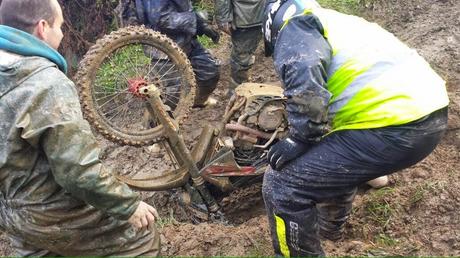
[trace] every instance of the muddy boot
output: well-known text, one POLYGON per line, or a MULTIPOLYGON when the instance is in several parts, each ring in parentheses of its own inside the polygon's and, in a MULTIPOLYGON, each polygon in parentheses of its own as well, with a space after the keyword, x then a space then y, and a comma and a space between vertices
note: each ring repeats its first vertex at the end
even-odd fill
POLYGON ((215 88, 216 87, 208 87, 210 83, 198 83, 197 91, 194 102, 193 108, 202 108, 210 106, 214 106, 217 104, 217 100, 213 98, 210 97, 211 94, 215 88))
POLYGON ((227 88, 226 93, 227 98, 231 98, 235 93, 235 89, 240 85, 239 83, 235 82, 233 78, 230 78, 230 80, 227 88))
POLYGON ((367 184, 373 188, 377 188, 375 189, 381 188, 387 185, 388 185, 389 181, 388 176, 384 176, 368 181, 367 184))
POLYGON ((234 93, 236 88, 241 84, 248 81, 248 68, 243 68, 239 66, 234 62, 232 62, 231 65, 231 74, 230 79, 227 90, 226 95, 229 99, 234 93))
POLYGON ((356 193, 356 189, 354 189, 349 192, 338 198, 319 203, 317 203, 316 207, 318 211, 319 218, 318 222, 319 228, 319 234, 321 239, 327 239, 333 241, 337 241, 342 239, 345 226, 345 222, 346 222, 352 209, 352 203, 356 193))

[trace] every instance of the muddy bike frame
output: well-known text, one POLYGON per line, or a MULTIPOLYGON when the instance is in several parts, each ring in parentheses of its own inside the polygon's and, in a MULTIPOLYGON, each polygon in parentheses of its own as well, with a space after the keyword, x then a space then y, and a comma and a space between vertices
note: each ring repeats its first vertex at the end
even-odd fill
MULTIPOLYGON (((163 139, 158 143, 163 144, 176 169, 165 171, 159 176, 141 179, 134 179, 122 176, 117 177, 134 189, 145 191, 161 191, 176 188, 182 188, 186 191, 180 196, 183 203, 188 206, 192 204, 206 204, 206 211, 200 207, 192 212, 202 219, 216 221, 225 221, 223 214, 214 197, 210 192, 211 185, 224 193, 230 192, 240 187, 246 182, 259 178, 264 172, 266 166, 241 166, 237 163, 232 147, 227 146, 223 140, 230 118, 247 103, 245 97, 235 97, 230 99, 222 121, 217 128, 205 125, 197 142, 191 152, 187 147, 178 124, 171 114, 169 107, 164 104, 161 98, 161 89, 152 84, 147 86, 142 86, 136 89, 136 96, 145 98, 149 115, 161 127, 163 139), (236 181, 229 180, 231 177, 242 178, 248 178, 236 181)), ((271 138, 269 142, 273 141, 274 136, 262 135, 261 137, 271 138)), ((244 128, 244 130, 255 131, 249 128, 244 128)), ((254 132, 257 136, 258 132, 254 132)))
POLYGON ((193 183, 193 187, 197 190, 208 208, 209 214, 212 218, 219 219, 223 217, 223 215, 218 204, 205 185, 205 181, 198 168, 196 162, 197 156, 203 156, 209 149, 211 140, 214 136, 213 130, 208 127, 201 136, 200 143, 196 146, 202 146, 200 151, 194 151, 195 155, 192 154, 187 147, 178 125, 168 113, 161 98, 161 90, 153 84, 139 88, 139 94, 146 97, 150 106, 147 108, 151 116, 156 118, 163 128, 165 137, 176 162, 182 167, 163 176, 141 180, 130 179, 123 177, 118 177, 132 187, 144 190, 165 190, 185 186, 189 181, 190 176, 193 183), (202 142, 208 142, 204 147, 202 142), (202 152, 202 155, 197 155, 198 152, 202 152))

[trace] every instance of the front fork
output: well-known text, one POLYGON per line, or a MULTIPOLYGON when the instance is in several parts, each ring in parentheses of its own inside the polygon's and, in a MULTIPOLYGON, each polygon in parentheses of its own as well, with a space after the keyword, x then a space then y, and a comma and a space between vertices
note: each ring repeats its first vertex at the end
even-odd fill
POLYGON ((149 112, 153 112, 152 117, 157 118, 159 123, 163 126, 163 129, 170 145, 173 153, 176 154, 188 170, 193 182, 194 186, 198 191, 202 197, 210 213, 211 218, 218 220, 223 220, 223 213, 215 200, 205 185, 205 181, 200 174, 197 166, 189 150, 186 146, 183 138, 179 130, 179 127, 176 125, 168 114, 160 97, 161 93, 159 89, 154 85, 149 85, 139 89, 139 93, 148 97, 148 100, 150 105, 149 112))

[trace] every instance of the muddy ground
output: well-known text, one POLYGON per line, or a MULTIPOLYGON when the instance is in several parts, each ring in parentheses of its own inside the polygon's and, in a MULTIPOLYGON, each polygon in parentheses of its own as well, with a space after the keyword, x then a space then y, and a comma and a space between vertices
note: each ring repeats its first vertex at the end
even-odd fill
MULTIPOLYGON (((460 248, 460 148, 460 0, 381 0, 369 6, 363 11, 363 16, 382 25, 420 53, 447 82, 451 104, 449 110, 450 114, 449 129, 441 144, 427 159, 412 167, 391 176, 391 186, 380 190, 372 190, 363 186, 355 201, 353 213, 347 225, 345 239, 339 242, 323 242, 327 255, 342 256, 347 255, 372 256, 379 255, 428 256, 460 256, 460 248)), ((162 256, 252 256, 273 255, 267 222, 260 193, 256 191, 248 198, 237 199, 243 201, 234 204, 229 216, 232 225, 211 224, 203 223, 197 225, 190 222, 185 211, 177 203, 174 192, 143 193, 144 198, 160 211, 161 218, 159 222, 162 244, 162 256)), ((168 164, 160 161, 163 157, 148 148, 121 147, 106 141, 100 136, 101 145, 104 149, 103 157, 109 166, 122 174, 143 175, 164 169, 168 164)), ((222 61, 222 79, 216 92, 216 96, 219 100, 217 107, 212 109, 195 110, 184 128, 188 144, 196 140, 205 121, 216 124, 222 116, 226 102, 224 90, 228 82, 228 67, 229 46, 228 39, 224 39, 220 46, 211 51, 222 61)), ((251 73, 251 82, 277 81, 270 58, 264 57, 260 47, 256 55, 256 63, 251 73)), ((0 254, 6 255, 12 254, 7 240, 0 238, 0 254)))

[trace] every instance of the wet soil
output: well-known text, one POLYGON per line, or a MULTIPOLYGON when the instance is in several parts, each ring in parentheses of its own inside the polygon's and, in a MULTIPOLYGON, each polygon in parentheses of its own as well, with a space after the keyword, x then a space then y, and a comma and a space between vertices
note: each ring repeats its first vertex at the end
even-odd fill
MULTIPOLYGON (((384 255, 429 256, 460 255, 460 215, 458 211, 460 207, 460 152, 460 53, 458 49, 460 45, 460 1, 412 0, 393 0, 391 1, 378 1, 366 9, 363 16, 382 25, 420 53, 447 82, 451 102, 449 110, 449 129, 440 145, 427 159, 412 167, 391 176, 390 187, 379 190, 373 190, 363 186, 355 201, 353 213, 347 225, 345 237, 342 241, 336 242, 325 241, 323 245, 328 255, 339 256, 349 255, 380 256, 384 255)), ((218 224, 205 224, 193 225, 186 222, 166 225, 161 229, 163 236, 163 254, 168 256, 185 255, 213 256, 220 255, 241 256, 273 255, 266 217, 264 213, 262 201, 256 202, 256 195, 246 201, 253 204, 250 210, 245 209, 232 211, 234 226, 226 226, 218 224), (234 220, 235 216, 243 219, 234 220)), ((251 73, 251 82, 277 81, 271 60, 264 57, 260 47, 256 56, 256 63, 251 73)), ((225 101, 223 90, 228 80, 228 66, 223 65, 223 79, 216 94, 221 103, 217 109, 197 111, 194 115, 201 121, 216 121, 222 113, 220 109, 225 101)), ((213 53, 225 62, 229 53, 225 44, 213 53)), ((241 201, 235 207, 248 205, 241 201)), ((198 134, 197 130, 192 130, 190 134, 198 134)))
MULTIPOLYGON (((420 53, 447 82, 451 103, 449 109, 449 129, 438 148, 425 160, 414 166, 391 176, 391 185, 377 191, 363 186, 354 203, 353 213, 347 224, 345 238, 338 242, 323 241, 326 254, 336 256, 352 255, 365 256, 399 255, 406 256, 460 256, 460 159, 460 15, 460 0, 380 0, 364 9, 363 16, 382 25, 420 53)), ((260 192, 260 184, 244 192, 238 192, 224 199, 230 224, 208 223, 195 224, 191 222, 188 212, 177 202, 177 191, 155 192, 143 192, 144 199, 160 211, 161 219, 158 224, 161 234, 163 256, 264 256, 273 255, 267 221, 260 192)), ((103 150, 103 159, 115 172, 141 177, 161 172, 170 167, 164 156, 149 148, 120 147, 99 137, 103 150)), ((229 79, 229 69, 228 60, 230 47, 228 38, 224 37, 223 42, 211 52, 222 61, 222 79, 215 94, 219 101, 217 107, 193 111, 183 130, 188 144, 192 144, 198 137, 205 123, 217 124, 223 114, 226 104, 225 89, 229 79)), ((262 47, 256 52, 256 61, 250 77, 251 82, 277 81, 271 59, 263 56, 262 47)), ((3 235, 0 239, 0 255, 11 255, 11 248, 3 235)))

